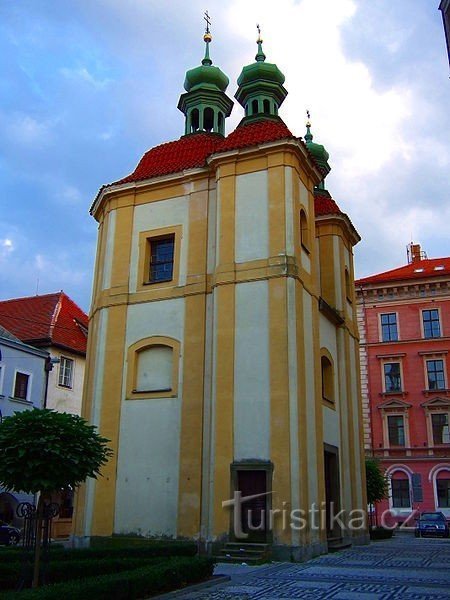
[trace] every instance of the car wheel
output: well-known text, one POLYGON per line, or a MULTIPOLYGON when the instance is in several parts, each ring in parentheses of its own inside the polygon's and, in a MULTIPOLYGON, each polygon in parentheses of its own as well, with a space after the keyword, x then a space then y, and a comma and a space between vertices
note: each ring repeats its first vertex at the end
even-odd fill
POLYGON ((16 546, 19 542, 19 536, 15 533, 11 533, 9 537, 8 544, 8 545, 12 546, 16 546))

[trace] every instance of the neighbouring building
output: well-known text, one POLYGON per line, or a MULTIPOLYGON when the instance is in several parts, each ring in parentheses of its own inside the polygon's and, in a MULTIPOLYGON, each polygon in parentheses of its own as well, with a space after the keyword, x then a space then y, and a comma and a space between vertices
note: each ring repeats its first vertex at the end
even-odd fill
POLYGON ((389 499, 379 503, 378 512, 391 511, 391 520, 402 522, 414 516, 414 511, 442 511, 450 518, 450 439, 449 432, 450 394, 448 374, 448 354, 450 347, 450 257, 427 259, 418 244, 409 244, 407 265, 355 281, 358 307, 358 318, 361 340, 361 366, 365 448, 368 455, 378 457, 389 478, 389 499))
MULTIPOLYGON (((49 355, 45 368, 48 378, 43 403, 45 407, 59 411, 80 415, 86 356, 88 317, 63 291, 55 293, 0 301, 0 323, 22 342, 43 350, 49 355)), ((54 521, 53 531, 54 537, 67 537, 71 529, 73 506, 73 493, 69 490, 64 490, 56 500, 61 505, 59 518, 54 521)))
POLYGON ((241 70, 236 98, 246 112, 237 129, 225 137, 225 122, 234 104, 225 92, 229 78, 213 64, 209 55, 210 33, 205 33, 206 53, 200 66, 188 71, 178 106, 185 116, 185 136, 147 151, 132 174, 100 189, 90 210, 99 227, 83 413, 109 441, 115 453, 98 480, 89 480, 77 495, 75 539, 128 533, 195 539, 210 552, 231 541, 270 544, 274 556, 298 559, 327 551, 328 545, 367 540, 365 522, 357 531, 331 524, 331 507, 344 510, 346 524, 352 509, 366 510, 359 384, 359 357, 353 273, 353 247, 360 239, 347 215, 342 212, 326 190, 324 180, 330 169, 326 149, 313 141, 309 122, 304 140, 293 135, 277 113, 287 93, 279 67, 266 61, 260 38, 255 62, 241 70), (290 527, 291 510, 305 510, 307 526, 290 527), (325 521, 321 527, 307 512, 312 508, 323 509, 325 521), (240 515, 228 506, 241 493, 246 498, 240 515))
MULTIPOLYGON (((48 353, 23 343, 10 332, 0 325, 0 422, 4 418, 12 415, 16 412, 20 412, 34 407, 41 408, 44 401, 46 376, 45 367, 48 357, 48 353)), ((22 521, 16 516, 16 507, 21 502, 34 502, 34 496, 19 491, 7 490, 0 486, 0 520, 18 526, 22 521)))

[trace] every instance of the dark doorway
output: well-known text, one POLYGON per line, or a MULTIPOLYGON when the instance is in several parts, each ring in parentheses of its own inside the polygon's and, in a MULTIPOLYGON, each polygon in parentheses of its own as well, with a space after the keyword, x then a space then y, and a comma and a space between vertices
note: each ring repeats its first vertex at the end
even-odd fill
POLYGON ((332 522, 332 516, 338 514, 340 510, 340 493, 339 470, 339 466, 338 449, 325 443, 324 456, 325 493, 326 499, 326 518, 327 538, 337 538, 341 537, 342 533, 341 529, 338 524, 332 522))
POLYGON ((237 491, 241 491, 241 496, 243 501, 241 505, 241 519, 242 531, 248 535, 247 541, 262 542, 266 541, 267 523, 267 499, 266 472, 262 470, 246 470, 237 472, 238 483, 237 491), (245 501, 246 497, 258 495, 259 496, 245 501))

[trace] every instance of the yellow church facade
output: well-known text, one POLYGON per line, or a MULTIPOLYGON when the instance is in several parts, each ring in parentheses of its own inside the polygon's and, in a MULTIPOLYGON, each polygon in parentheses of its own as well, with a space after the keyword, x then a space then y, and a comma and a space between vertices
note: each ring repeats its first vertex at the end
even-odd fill
POLYGON ((244 68, 237 97, 245 109, 245 117, 235 131, 224 137, 224 121, 232 106, 224 91, 229 80, 209 59, 209 38, 205 38, 207 50, 201 66, 188 72, 179 106, 186 116, 186 134, 179 140, 153 148, 144 155, 133 175, 101 189, 90 210, 99 225, 83 414, 109 441, 114 454, 98 480, 90 480, 78 492, 74 533, 77 539, 116 534, 134 534, 196 540, 203 549, 215 551, 228 542, 269 544, 275 557, 299 560, 326 551, 331 543, 363 542, 366 538, 365 520, 354 528, 349 521, 366 508, 359 382, 358 338, 353 287, 353 248, 360 238, 346 215, 341 212, 324 187, 328 156, 322 146, 313 143, 308 123, 306 140, 294 136, 277 114, 285 95, 284 78, 275 65, 266 63, 260 40, 255 64, 244 68), (331 519, 340 510, 340 520, 331 519))

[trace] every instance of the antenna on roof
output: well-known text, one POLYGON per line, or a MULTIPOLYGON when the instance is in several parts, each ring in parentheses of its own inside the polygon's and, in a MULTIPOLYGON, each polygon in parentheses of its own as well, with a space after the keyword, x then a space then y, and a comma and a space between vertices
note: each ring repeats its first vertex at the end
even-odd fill
POLYGON ((39 276, 37 277, 36 288, 36 294, 34 295, 38 296, 39 294, 39 276))

